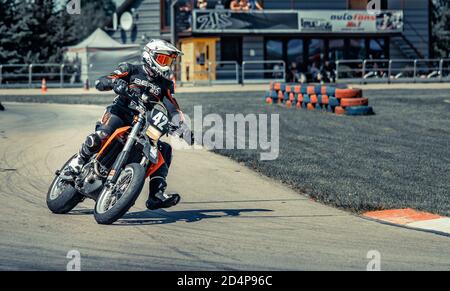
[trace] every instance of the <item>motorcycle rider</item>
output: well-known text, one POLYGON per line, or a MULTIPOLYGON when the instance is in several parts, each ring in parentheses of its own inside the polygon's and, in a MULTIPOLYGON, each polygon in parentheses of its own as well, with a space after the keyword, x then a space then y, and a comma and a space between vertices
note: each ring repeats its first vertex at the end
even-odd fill
MULTIPOLYGON (((169 113, 170 120, 179 120, 180 136, 191 136, 189 128, 183 122, 184 118, 177 101, 173 96, 174 86, 170 78, 172 74, 171 66, 174 60, 184 54, 171 44, 163 40, 153 39, 145 47, 142 57, 143 65, 134 65, 122 62, 112 74, 102 77, 96 81, 96 88, 100 91, 107 91, 112 90, 118 95, 112 105, 108 106, 104 114, 96 127, 95 133, 89 135, 83 144, 76 158, 68 165, 72 174, 78 174, 91 157, 101 149, 102 145, 115 130, 121 127, 131 125, 137 112, 129 107, 132 100, 139 97, 144 104, 155 102, 163 102, 169 113)), ((180 194, 166 194, 167 183, 166 179, 172 158, 172 147, 167 143, 161 141, 157 144, 166 162, 150 177, 149 196, 146 204, 147 208, 152 210, 171 207, 179 203, 180 199, 180 194)))

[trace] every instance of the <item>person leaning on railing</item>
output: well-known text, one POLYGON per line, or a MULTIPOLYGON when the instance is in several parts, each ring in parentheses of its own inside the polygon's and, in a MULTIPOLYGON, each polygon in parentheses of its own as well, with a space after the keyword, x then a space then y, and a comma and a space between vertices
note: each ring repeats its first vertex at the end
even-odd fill
POLYGON ((250 6, 250 9, 255 10, 255 9, 259 10, 263 10, 263 6, 260 4, 258 0, 249 0, 244 2, 248 2, 250 6))
POLYGON ((263 8, 261 4, 256 0, 232 0, 230 4, 230 9, 234 11, 248 11, 254 9, 262 10, 263 8))
POLYGON ((197 8, 203 10, 207 9, 208 5, 208 1, 206 0, 198 0, 197 3, 197 8))

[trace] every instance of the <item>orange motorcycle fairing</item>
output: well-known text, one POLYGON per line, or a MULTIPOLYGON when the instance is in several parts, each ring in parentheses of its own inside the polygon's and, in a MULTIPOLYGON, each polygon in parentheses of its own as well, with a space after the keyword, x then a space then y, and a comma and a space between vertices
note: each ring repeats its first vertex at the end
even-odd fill
POLYGON ((153 173, 157 171, 165 162, 165 161, 160 151, 158 149, 158 163, 156 164, 152 164, 150 165, 148 170, 146 174, 146 178, 150 177, 153 173))
POLYGON ((121 137, 126 134, 131 127, 130 126, 126 126, 118 129, 112 134, 104 144, 98 154, 96 158, 97 159, 99 158, 108 147, 116 138, 121 137))

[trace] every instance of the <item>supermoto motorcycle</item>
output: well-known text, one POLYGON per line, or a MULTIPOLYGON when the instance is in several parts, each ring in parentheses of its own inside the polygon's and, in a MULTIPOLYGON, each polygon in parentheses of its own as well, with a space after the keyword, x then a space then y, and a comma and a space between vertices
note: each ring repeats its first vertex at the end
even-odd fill
POLYGON ((144 185, 145 179, 151 175, 164 164, 164 159, 157 145, 159 139, 164 135, 177 130, 177 126, 169 121, 167 110, 162 103, 153 103, 150 110, 147 105, 139 101, 132 101, 130 106, 138 113, 135 117, 133 125, 117 129, 104 144, 98 154, 94 155, 77 176, 65 176, 66 168, 75 156, 70 159, 56 174, 47 194, 47 205, 52 212, 58 214, 64 214, 69 212, 87 197, 96 201, 94 212, 95 220, 100 224, 112 224, 123 216, 134 204, 144 185))

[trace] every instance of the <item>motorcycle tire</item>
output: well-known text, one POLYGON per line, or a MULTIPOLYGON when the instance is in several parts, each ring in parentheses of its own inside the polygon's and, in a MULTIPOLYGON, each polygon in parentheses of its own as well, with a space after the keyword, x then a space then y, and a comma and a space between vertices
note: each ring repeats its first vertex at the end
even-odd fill
MULTIPOLYGON (((69 212, 79 204, 85 197, 79 193, 72 185, 66 185, 65 189, 56 197, 52 196, 55 184, 59 182, 59 175, 54 178, 54 179, 48 191, 46 201, 49 210, 56 214, 65 214, 69 212)), ((65 168, 72 160, 77 155, 74 155, 67 161, 61 169, 62 172, 65 168)))
MULTIPOLYGON (((126 166, 121 174, 127 171, 131 171, 132 176, 130 181, 127 187, 124 191, 121 196, 112 207, 106 210, 104 208, 104 203, 108 200, 107 192, 102 191, 95 205, 94 212, 94 218, 98 224, 108 225, 112 224, 119 219, 122 218, 135 203, 136 200, 140 194, 145 183, 145 170, 140 164, 134 163, 126 166)), ((120 176, 117 183, 118 185, 120 181, 120 176)))

